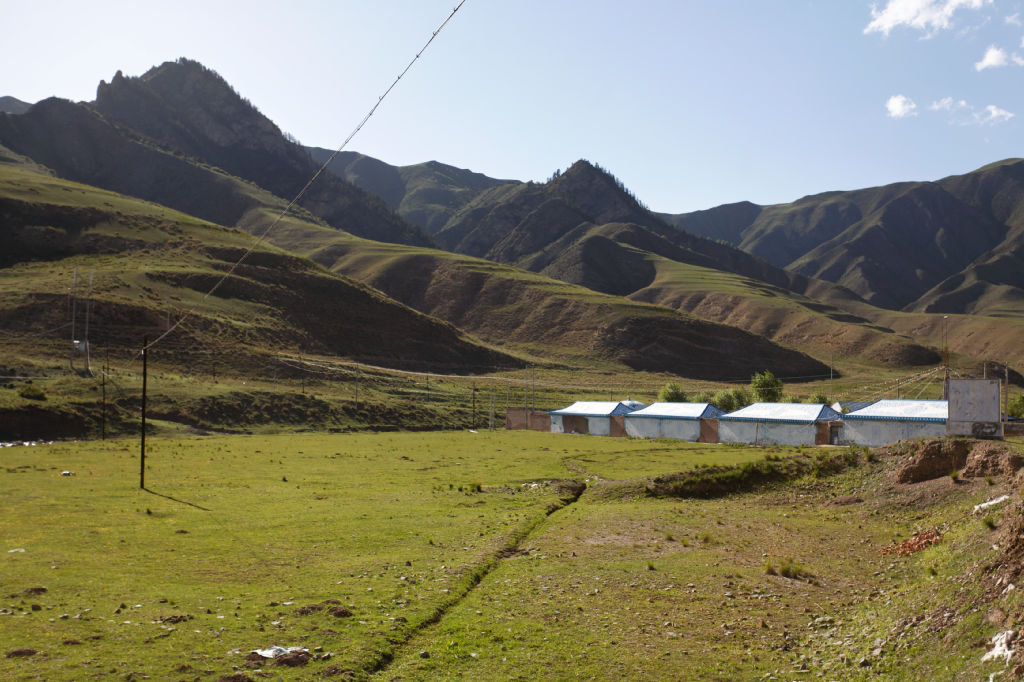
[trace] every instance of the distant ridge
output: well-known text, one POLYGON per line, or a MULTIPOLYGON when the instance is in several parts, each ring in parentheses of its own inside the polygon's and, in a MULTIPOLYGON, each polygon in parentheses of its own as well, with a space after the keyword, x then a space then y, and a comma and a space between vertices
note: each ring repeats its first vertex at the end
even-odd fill
POLYGON ((31 106, 33 105, 10 96, 0 96, 0 112, 3 112, 13 114, 21 114, 27 111, 31 106))
POLYGON ((922 312, 963 313, 1006 312, 1024 300, 1024 271, 1018 266, 1024 258, 1024 160, 1013 158, 986 165, 976 171, 931 182, 906 182, 864 189, 807 196, 792 203, 760 207, 752 204, 732 204, 698 212, 666 217, 678 228, 729 242, 780 267, 843 285, 875 305, 891 309, 922 312))
MULTIPOLYGON (((393 166, 368 156, 353 152, 341 152, 329 166, 336 174, 384 200, 386 204, 407 220, 419 226, 432 236, 441 230, 454 213, 480 195, 483 191, 502 185, 519 185, 518 181, 493 179, 481 174, 434 161, 401 167, 393 166)), ((324 163, 334 151, 321 148, 307 147, 316 162, 324 163)))
MULTIPOLYGON (((299 144, 285 135, 278 127, 238 94, 215 72, 194 61, 182 59, 155 67, 138 78, 126 78, 119 71, 109 83, 101 82, 93 105, 99 113, 160 143, 254 183, 280 197, 291 200, 307 182, 319 166, 299 144)), ((325 173, 311 187, 299 204, 333 226, 361 236, 384 241, 426 246, 431 242, 417 227, 403 220, 378 199, 331 173, 325 173)))

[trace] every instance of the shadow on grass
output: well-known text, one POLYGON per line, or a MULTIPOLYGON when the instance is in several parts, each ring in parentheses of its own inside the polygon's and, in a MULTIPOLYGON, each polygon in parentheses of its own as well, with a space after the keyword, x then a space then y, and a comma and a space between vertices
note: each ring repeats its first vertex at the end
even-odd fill
POLYGON ((212 510, 193 503, 156 492, 144 487, 141 489, 148 493, 179 503, 186 505, 205 511, 212 511, 212 510))

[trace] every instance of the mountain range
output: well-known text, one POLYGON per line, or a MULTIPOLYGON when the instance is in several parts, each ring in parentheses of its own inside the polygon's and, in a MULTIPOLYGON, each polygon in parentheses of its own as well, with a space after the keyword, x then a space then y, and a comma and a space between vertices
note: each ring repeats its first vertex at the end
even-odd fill
MULTIPOLYGON (((95 102, 77 104, 52 98, 29 106, 5 97, 0 116, 0 142, 22 185, 31 186, 25 174, 44 169, 60 178, 160 204, 202 221, 263 236, 285 255, 280 268, 317 268, 347 286, 373 286, 381 301, 396 301, 474 335, 497 363, 556 358, 567 365, 599 357, 628 367, 722 380, 769 367, 786 376, 820 376, 828 367, 819 359, 835 352, 864 363, 908 366, 935 363, 940 313, 972 318, 949 337, 956 350, 971 358, 1008 353, 1019 325, 1024 284, 1019 263, 1024 216, 1024 161, 1008 160, 950 179, 819 195, 776 207, 740 203, 682 215, 659 215, 645 208, 609 171, 582 159, 544 183, 496 179, 436 162, 398 168, 359 153, 341 152, 284 219, 281 211, 332 152, 298 145, 208 67, 186 59, 161 65, 134 79, 119 74, 99 85, 95 102)), ((0 209, 23 218, 5 233, 5 267, 21 267, 34 260, 62 261, 87 250, 80 240, 60 236, 49 249, 33 242, 31 224, 61 221, 32 215, 34 202, 5 194, 0 209)), ((439 357, 434 350, 419 349, 421 366, 439 357)), ((377 322, 366 321, 356 333, 375 334, 377 322)), ((197 250, 211 232, 190 240, 197 250)))

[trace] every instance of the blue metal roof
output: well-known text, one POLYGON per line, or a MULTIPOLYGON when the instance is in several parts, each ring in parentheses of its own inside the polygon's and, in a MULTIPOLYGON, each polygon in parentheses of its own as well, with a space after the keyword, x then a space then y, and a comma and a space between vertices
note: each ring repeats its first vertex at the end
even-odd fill
POLYGON ((626 417, 635 418, 649 418, 694 420, 702 418, 716 418, 725 413, 711 403, 690 403, 658 402, 642 409, 629 413, 626 417))
POLYGON ((825 404, 777 403, 755 403, 737 411, 720 416, 719 420, 736 421, 752 421, 790 423, 812 423, 820 421, 833 421, 842 420, 843 416, 825 404))
POLYGON ((844 419, 855 420, 906 421, 945 423, 948 419, 948 401, 940 400, 880 400, 867 407, 844 415, 844 419))
POLYGON ((637 401, 628 400, 626 401, 578 401, 568 407, 550 411, 549 414, 556 415, 570 415, 592 417, 600 417, 624 415, 644 407, 644 404, 637 401))

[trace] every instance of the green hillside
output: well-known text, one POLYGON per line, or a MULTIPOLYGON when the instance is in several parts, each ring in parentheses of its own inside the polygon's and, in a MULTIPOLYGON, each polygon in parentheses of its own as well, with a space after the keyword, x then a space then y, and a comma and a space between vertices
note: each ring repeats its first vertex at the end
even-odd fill
POLYGON ((788 270, 842 285, 879 307, 920 312, 967 313, 999 315, 1019 311, 1024 294, 1024 271, 1018 266, 1024 252, 1024 160, 1006 159, 968 173, 931 182, 910 182, 857 190, 808 196, 791 203, 760 207, 750 204, 735 204, 666 218, 678 228, 715 239, 721 239, 788 270))
POLYGON ((3 216, 0 250, 4 255, 0 275, 5 340, 26 352, 41 345, 61 346, 66 336, 68 296, 76 267, 79 273, 78 297, 84 295, 86 273, 96 273, 89 299, 91 322, 90 339, 96 346, 121 349, 138 346, 145 335, 154 338, 182 318, 171 345, 180 363, 196 363, 213 350, 228 364, 243 365, 251 359, 278 351, 320 353, 395 367, 474 370, 517 364, 513 359, 473 343, 451 327, 410 310, 366 286, 324 270, 309 261, 267 245, 256 246, 241 265, 232 267, 254 243, 252 236, 152 204, 3 164, 0 168, 0 210, 3 216))
POLYGON ((276 243, 306 256, 332 270, 360 280, 418 310, 444 320, 496 346, 544 362, 554 361, 578 368, 638 369, 704 379, 720 379, 749 375, 762 367, 774 367, 785 376, 822 375, 828 367, 808 356, 771 343, 748 333, 660 307, 642 304, 494 262, 446 252, 369 241, 338 233, 329 234, 315 225, 297 223, 272 235, 276 243))

